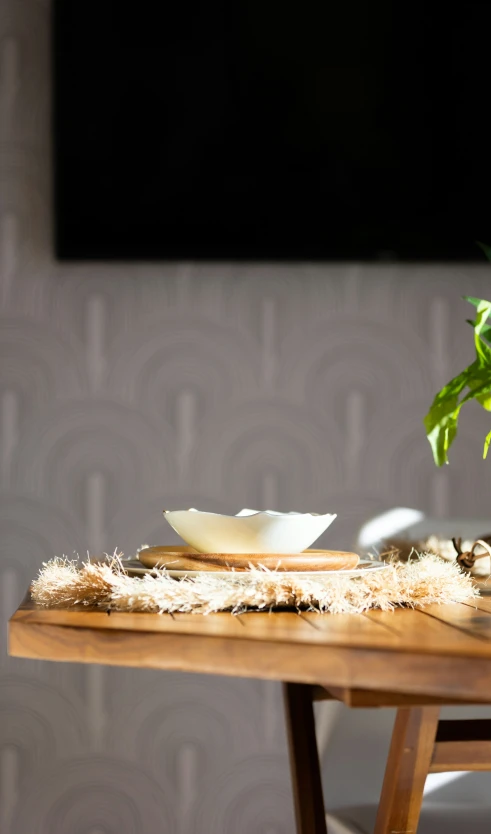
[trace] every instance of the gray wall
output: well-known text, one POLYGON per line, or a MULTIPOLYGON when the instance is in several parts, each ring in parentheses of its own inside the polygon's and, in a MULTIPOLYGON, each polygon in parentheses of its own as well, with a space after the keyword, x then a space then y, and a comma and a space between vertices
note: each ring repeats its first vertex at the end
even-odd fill
MULTIPOLYGON (((293 825, 278 686, 268 683, 10 660, 6 657, 5 622, 43 561, 60 553, 122 549, 130 555, 139 544, 172 542, 161 516, 161 508, 194 506, 231 511, 247 506, 338 512, 340 517, 323 541, 349 547, 357 527, 367 517, 394 504, 417 506, 437 515, 489 515, 491 465, 479 461, 487 416, 476 410, 466 414, 450 468, 435 471, 420 422, 436 387, 472 358, 471 332, 463 322, 468 312, 459 295, 491 295, 491 271, 486 268, 321 266, 69 265, 56 263, 51 256, 49 125, 49 5, 47 0, 2 0, 0 12, 0 174, 1 360, 0 391, 1 537, 0 830, 6 834, 131 834, 163 831, 184 834, 288 834, 293 825)), ((338 798, 343 776, 335 768, 328 784, 328 801, 338 798)))

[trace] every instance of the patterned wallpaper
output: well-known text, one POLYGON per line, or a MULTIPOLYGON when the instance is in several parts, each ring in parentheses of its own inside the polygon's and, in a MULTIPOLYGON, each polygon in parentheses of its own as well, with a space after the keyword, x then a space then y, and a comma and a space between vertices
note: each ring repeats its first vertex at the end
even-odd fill
MULTIPOLYGON (((491 273, 487 267, 319 265, 59 264, 51 256, 49 56, 49 3, 45 0, 2 0, 0 15, 0 477, 1 481, 0 830, 3 834, 138 834, 161 831, 170 834, 290 834, 293 824, 280 693, 274 683, 11 660, 6 657, 5 623, 42 561, 54 554, 122 549, 129 555, 142 543, 169 543, 175 540, 161 517, 162 508, 195 506, 233 512, 245 506, 337 512, 341 515, 321 543, 350 547, 357 528, 368 516, 396 504, 416 506, 437 515, 489 515, 490 465, 479 461, 486 417, 477 409, 464 416, 461 436, 446 471, 435 471, 420 422, 434 390, 473 355, 461 294, 491 294, 491 273)), ((347 765, 339 762, 332 770, 326 744, 327 802, 340 798, 347 765)), ((328 741, 341 714, 338 708, 321 716, 320 733, 328 741)), ((357 750, 368 755, 361 739, 357 750)))

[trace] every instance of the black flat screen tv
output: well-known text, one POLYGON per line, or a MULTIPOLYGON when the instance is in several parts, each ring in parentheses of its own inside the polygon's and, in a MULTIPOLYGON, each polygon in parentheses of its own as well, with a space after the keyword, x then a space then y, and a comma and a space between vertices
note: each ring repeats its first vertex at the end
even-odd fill
POLYGON ((205 0, 174 2, 103 0, 55 0, 53 15, 53 95, 55 247, 59 259, 244 260, 465 261, 483 257, 475 241, 491 242, 489 95, 491 87, 491 3, 462 0, 446 3, 377 0, 205 0))

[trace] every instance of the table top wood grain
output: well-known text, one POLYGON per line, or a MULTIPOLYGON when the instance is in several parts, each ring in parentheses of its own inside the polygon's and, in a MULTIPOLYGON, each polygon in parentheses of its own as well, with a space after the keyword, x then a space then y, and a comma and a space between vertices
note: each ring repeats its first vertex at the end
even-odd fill
POLYGON ((235 616, 225 612, 207 615, 189 614, 154 614, 110 613, 86 608, 48 609, 37 606, 28 595, 9 622, 9 651, 12 656, 36 659, 166 669, 319 684, 324 686, 397 692, 479 702, 491 702, 491 600, 480 598, 467 604, 430 605, 421 610, 397 609, 391 612, 371 611, 361 615, 302 613, 292 611, 252 612, 235 616))

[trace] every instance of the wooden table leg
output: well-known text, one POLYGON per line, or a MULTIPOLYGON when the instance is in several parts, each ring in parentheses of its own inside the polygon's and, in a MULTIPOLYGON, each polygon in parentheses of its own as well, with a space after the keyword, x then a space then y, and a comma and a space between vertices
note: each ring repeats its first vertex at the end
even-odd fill
POLYGON ((381 795, 374 834, 416 834, 420 814, 425 782, 430 767, 438 724, 440 707, 419 707, 417 708, 400 708, 397 712, 381 795))
POLYGON ((288 732, 290 763, 294 799, 297 834, 327 834, 327 829, 323 799, 320 769, 315 731, 315 725, 313 707, 313 688, 309 685, 285 683, 283 685, 286 719, 288 732))

